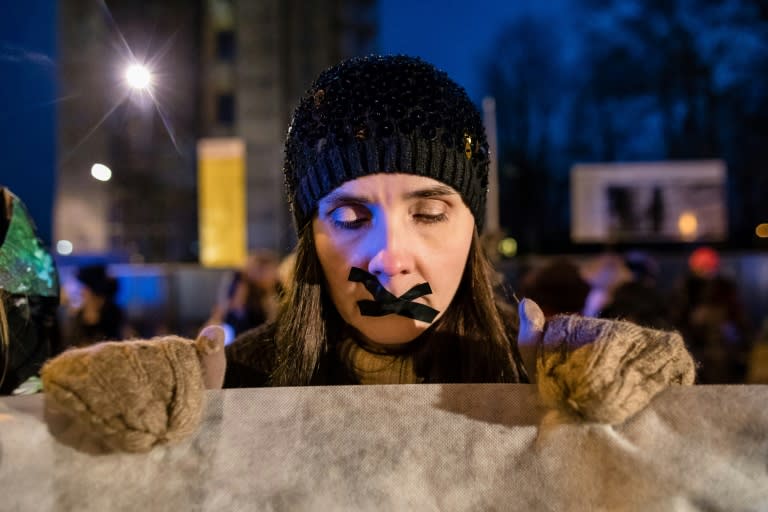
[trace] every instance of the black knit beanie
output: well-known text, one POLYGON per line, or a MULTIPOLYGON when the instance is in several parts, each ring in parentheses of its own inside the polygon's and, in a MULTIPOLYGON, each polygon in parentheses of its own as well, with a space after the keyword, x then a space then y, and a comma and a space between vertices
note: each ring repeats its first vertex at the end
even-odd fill
POLYGON ((483 226, 488 180, 488 145, 480 115, 463 88, 451 80, 447 74, 418 58, 403 56, 373 56, 347 60, 323 72, 303 97, 293 116, 285 147, 284 173, 288 199, 299 231, 312 219, 320 199, 345 182, 366 175, 378 173, 408 173, 432 178, 455 188, 472 212, 479 232, 483 226))

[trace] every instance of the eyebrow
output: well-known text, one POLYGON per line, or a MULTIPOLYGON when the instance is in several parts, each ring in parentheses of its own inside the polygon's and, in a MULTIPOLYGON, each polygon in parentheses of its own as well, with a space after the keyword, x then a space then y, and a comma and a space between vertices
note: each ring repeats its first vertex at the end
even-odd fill
MULTIPOLYGON (((442 185, 411 191, 403 195, 403 199, 426 198, 453 195, 457 195, 457 192, 448 186, 442 185)), ((341 191, 332 191, 321 201, 328 204, 353 203, 369 203, 373 202, 371 198, 367 196, 349 194, 341 191)))
POLYGON ((407 193, 404 197, 405 199, 420 198, 427 198, 440 196, 455 195, 458 193, 449 186, 441 185, 436 186, 417 190, 407 193))

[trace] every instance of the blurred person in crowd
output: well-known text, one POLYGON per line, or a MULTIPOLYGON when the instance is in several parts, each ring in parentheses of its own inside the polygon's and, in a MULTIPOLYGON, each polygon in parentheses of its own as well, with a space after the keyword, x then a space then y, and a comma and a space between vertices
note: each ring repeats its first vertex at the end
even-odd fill
POLYGON ((60 293, 58 272, 53 259, 38 236, 33 222, 21 200, 6 188, 0 187, 0 307, 3 313, 0 320, 0 394, 36 392, 40 389, 38 375, 40 369, 45 360, 61 352, 62 348, 57 316, 60 293))
POLYGON ((125 335, 124 326, 124 315, 122 309, 116 302, 116 296, 120 286, 117 279, 109 275, 105 265, 97 264, 84 266, 78 270, 76 276, 81 285, 81 303, 71 322, 68 342, 70 346, 85 346, 102 341, 123 339, 125 335))
POLYGON ((590 286, 590 290, 587 296, 583 310, 583 315, 591 317, 598 317, 603 309, 613 301, 613 295, 616 289, 623 284, 632 280, 633 276, 624 259, 621 255, 611 252, 606 252, 585 263, 582 267, 582 276, 590 286))
POLYGON ((688 271, 676 289, 673 313, 674 325, 680 330, 694 357, 700 364, 699 383, 738 383, 744 381, 752 344, 750 324, 736 282, 722 274, 720 255, 712 247, 700 247, 692 252, 688 261, 688 271))
POLYGON ((275 319, 277 309, 277 298, 280 291, 280 284, 278 273, 279 259, 277 254, 269 250, 257 250, 250 255, 244 269, 236 274, 229 292, 230 299, 225 316, 225 322, 233 326, 237 334, 275 319))
POLYGON ((610 298, 597 315, 603 318, 614 318, 627 320, 642 326, 658 329, 672 329, 672 325, 669 304, 663 294, 657 289, 658 264, 651 256, 643 252, 633 251, 624 255, 624 264, 631 274, 631 279, 618 285, 613 291, 610 298))
POLYGON ((522 296, 534 300, 541 308, 546 317, 556 314, 575 313, 581 313, 585 306, 585 302, 590 290, 590 286, 582 277, 578 266, 567 257, 558 257, 537 268, 530 269, 522 279, 519 290, 522 296))
POLYGON ((235 272, 227 288, 225 301, 220 305, 216 307, 208 323, 223 323, 231 327, 236 335, 273 320, 277 314, 278 299, 282 286, 279 273, 280 261, 277 254, 269 250, 264 249, 254 251, 250 254, 243 268, 235 272))

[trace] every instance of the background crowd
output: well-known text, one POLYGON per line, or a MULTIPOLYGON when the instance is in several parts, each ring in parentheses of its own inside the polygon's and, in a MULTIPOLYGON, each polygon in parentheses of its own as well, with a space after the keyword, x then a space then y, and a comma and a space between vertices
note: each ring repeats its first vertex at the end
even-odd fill
MULTIPOLYGON (((660 265, 653 255, 643 251, 609 252, 587 256, 544 256, 515 265, 514 270, 499 264, 500 292, 509 299, 527 297, 537 302, 547 316, 564 313, 575 313, 593 317, 625 319, 647 327, 680 331, 698 363, 698 383, 704 384, 768 382, 768 329, 750 317, 738 283, 725 269, 719 251, 704 245, 691 251, 684 270, 670 281, 668 276, 661 276, 660 265)), ((292 271, 294 254, 283 258, 269 249, 252 251, 244 267, 221 273, 217 293, 209 296, 210 316, 202 322, 188 327, 190 335, 205 324, 223 324, 228 332, 228 342, 244 331, 275 319, 278 302, 292 271)), ((66 346, 81 346, 103 340, 162 334, 170 329, 158 324, 147 330, 140 318, 127 319, 114 300, 118 280, 107 275, 105 266, 87 266, 76 271, 82 295, 79 303, 64 300, 61 315, 62 336, 66 346)))

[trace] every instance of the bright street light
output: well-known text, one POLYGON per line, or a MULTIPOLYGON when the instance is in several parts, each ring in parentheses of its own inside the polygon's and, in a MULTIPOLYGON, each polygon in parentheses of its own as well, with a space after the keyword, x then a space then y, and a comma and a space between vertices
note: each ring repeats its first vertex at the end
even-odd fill
POLYGON ((68 240, 59 240, 56 245, 57 252, 62 255, 68 255, 72 253, 73 249, 73 244, 68 240))
POLYGON ((125 78, 130 87, 141 90, 146 89, 151 85, 152 77, 151 73, 146 66, 139 64, 132 64, 126 69, 125 78))
POLYGON ((112 174, 111 169, 105 165, 100 163, 95 163, 91 168, 91 176, 100 181, 110 181, 112 174))

